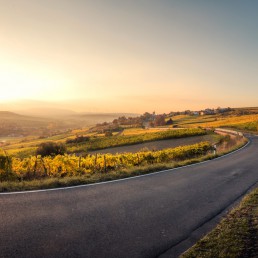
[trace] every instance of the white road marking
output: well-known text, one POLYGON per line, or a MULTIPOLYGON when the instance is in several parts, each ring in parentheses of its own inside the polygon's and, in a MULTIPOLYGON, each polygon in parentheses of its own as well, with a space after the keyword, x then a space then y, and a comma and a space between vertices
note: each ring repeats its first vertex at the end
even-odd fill
POLYGON ((81 185, 64 187, 47 189, 33 190, 12 192, 8 192, 0 193, 0 195, 7 195, 22 194, 35 193, 51 191, 56 191, 73 189, 78 188, 95 186, 98 185, 115 183, 120 181, 131 180, 137 178, 150 176, 162 173, 169 172, 176 170, 182 169, 183 168, 195 166, 201 164, 207 163, 212 161, 215 160, 223 158, 233 154, 245 148, 250 144, 250 140, 248 140, 248 142, 242 147, 241 148, 229 153, 219 157, 209 160, 203 161, 201 162, 188 165, 170 169, 154 172, 142 175, 135 176, 109 181, 100 182, 88 184, 83 184, 81 185))

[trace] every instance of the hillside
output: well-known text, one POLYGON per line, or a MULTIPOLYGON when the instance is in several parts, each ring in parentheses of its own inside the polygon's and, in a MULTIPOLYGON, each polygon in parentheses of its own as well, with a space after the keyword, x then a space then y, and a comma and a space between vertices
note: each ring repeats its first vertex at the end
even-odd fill
POLYGON ((54 109, 48 108, 50 109, 36 109, 35 112, 30 111, 32 115, 25 115, 23 110, 20 114, 14 112, 6 111, 0 111, 0 137, 13 136, 26 136, 31 135, 46 136, 50 136, 56 134, 62 133, 69 130, 73 129, 86 127, 93 126, 104 121, 110 122, 117 118, 121 116, 135 116, 135 114, 115 113, 77 113, 72 111, 66 110, 54 109))
POLYGON ((9 121, 17 119, 18 121, 22 120, 23 121, 36 121, 34 120, 41 121, 46 121, 46 119, 37 117, 24 115, 13 112, 7 111, 0 111, 0 119, 3 120, 11 120, 9 121))
POLYGON ((55 121, 51 119, 34 117, 21 115, 13 112, 5 111, 0 111, 0 136, 21 136, 34 135, 38 135, 51 128, 58 127, 58 123, 55 121))

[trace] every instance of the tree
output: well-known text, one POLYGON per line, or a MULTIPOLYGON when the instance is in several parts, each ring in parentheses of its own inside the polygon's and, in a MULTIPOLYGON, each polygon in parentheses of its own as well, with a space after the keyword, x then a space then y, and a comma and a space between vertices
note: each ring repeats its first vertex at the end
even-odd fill
POLYGON ((72 139, 67 139, 66 142, 68 144, 77 143, 86 142, 90 140, 90 137, 86 136, 80 136, 76 135, 76 138, 72 139))
POLYGON ((46 143, 41 143, 36 151, 36 155, 40 155, 44 157, 45 156, 50 156, 63 155, 65 153, 66 149, 65 145, 61 143, 49 142, 44 142, 46 143))
POLYGON ((167 120, 166 125, 172 125, 173 124, 173 120, 170 118, 171 119, 167 120))
POLYGON ((12 171, 12 158, 10 156, 9 157, 5 151, 0 149, 0 181, 3 180, 12 180, 16 178, 16 176, 12 171))
POLYGON ((114 135, 113 134, 111 131, 106 131, 105 134, 106 137, 110 137, 114 135))
POLYGON ((158 115, 155 117, 154 124, 156 126, 161 126, 166 125, 165 116, 166 115, 158 115))

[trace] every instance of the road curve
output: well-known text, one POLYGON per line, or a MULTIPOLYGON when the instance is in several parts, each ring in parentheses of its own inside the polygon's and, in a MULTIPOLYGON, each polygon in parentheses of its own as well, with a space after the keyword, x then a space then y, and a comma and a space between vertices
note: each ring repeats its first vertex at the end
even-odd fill
POLYGON ((249 145, 245 148, 228 156, 196 165, 131 179, 109 183, 62 190, 6 195, 0 195, 0 257, 56 257, 91 257, 95 258, 124 257, 158 257, 167 250, 171 251, 176 244, 189 237, 192 232, 226 208, 258 181, 258 137, 252 137, 249 145))

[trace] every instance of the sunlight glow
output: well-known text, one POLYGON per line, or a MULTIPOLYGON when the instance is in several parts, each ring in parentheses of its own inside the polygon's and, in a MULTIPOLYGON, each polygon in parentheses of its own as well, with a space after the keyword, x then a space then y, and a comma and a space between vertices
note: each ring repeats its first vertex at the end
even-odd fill
MULTIPOLYGON (((0 83, 1 87, 0 98, 1 101, 6 101, 16 99, 43 99, 53 99, 53 94, 57 94, 59 90, 60 91, 65 91, 65 87, 66 83, 64 79, 58 78, 53 72, 45 71, 37 71, 33 68, 26 69, 18 66, 15 64, 4 65, 0 65, 0 83)), ((58 99, 57 95, 54 99, 58 99)))
POLYGON ((77 109, 110 111, 143 112, 149 109, 158 112, 168 112, 168 110, 214 108, 218 106, 257 106, 258 87, 257 80, 258 54, 257 13, 258 3, 247 4, 243 1, 204 1, 197 3, 190 1, 90 1, 74 0, 39 1, 22 0, 18 1, 2 1, 0 13, 0 102, 26 99, 53 102, 73 100, 78 107, 77 109), (240 18, 239 13, 244 14, 240 18))

